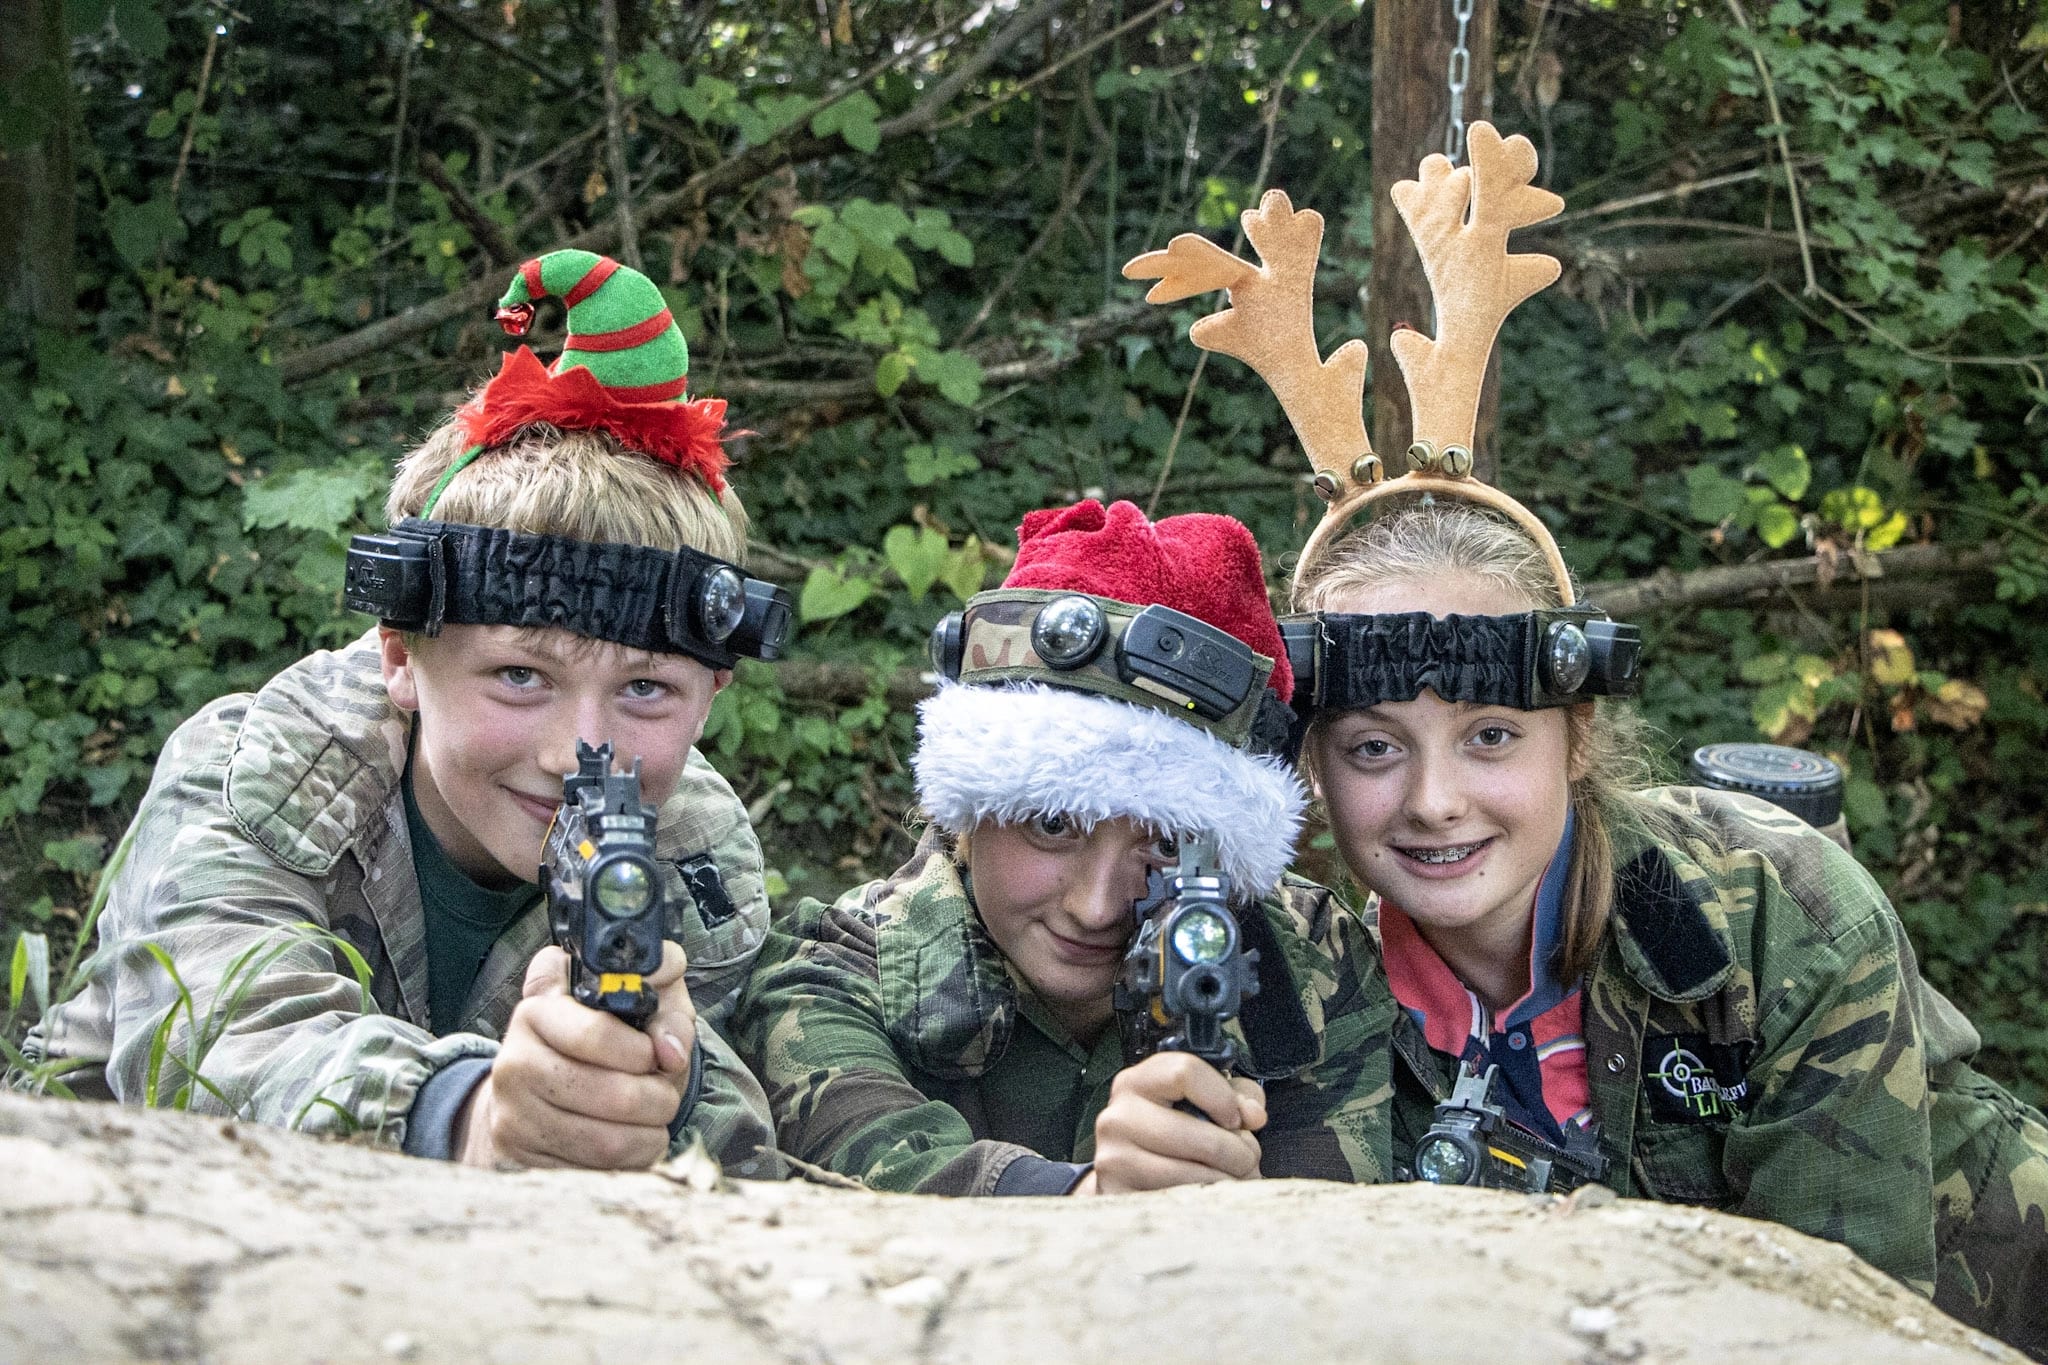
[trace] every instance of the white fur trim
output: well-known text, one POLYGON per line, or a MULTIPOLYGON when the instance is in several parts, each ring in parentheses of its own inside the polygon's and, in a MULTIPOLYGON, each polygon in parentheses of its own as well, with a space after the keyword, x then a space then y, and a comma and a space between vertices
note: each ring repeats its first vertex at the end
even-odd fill
POLYGON ((985 818, 1008 824, 1037 814, 1064 813, 1087 827, 1121 815, 1163 832, 1208 832, 1217 838, 1224 871, 1240 886, 1262 896, 1273 888, 1291 862, 1307 798, 1300 781, 1282 760, 1237 750, 1192 723, 1141 706, 1078 691, 1029 683, 998 687, 948 684, 920 705, 920 738, 912 763, 922 808, 941 827, 958 834, 985 818))

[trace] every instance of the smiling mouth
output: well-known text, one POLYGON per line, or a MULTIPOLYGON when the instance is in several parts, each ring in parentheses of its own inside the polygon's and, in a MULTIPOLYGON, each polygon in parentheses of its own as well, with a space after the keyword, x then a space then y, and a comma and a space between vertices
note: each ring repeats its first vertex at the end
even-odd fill
POLYGON ((1490 839, 1465 844, 1427 848, 1398 848, 1403 856, 1428 865, 1439 866, 1459 863, 1467 859, 1490 843, 1490 839))
POLYGON ((1046 932, 1051 936, 1060 950, 1068 956, 1088 961, 1106 960, 1121 955, 1124 950, 1124 943, 1097 944, 1069 938, 1047 928, 1046 932))
POLYGON ((543 820, 551 820, 560 804, 558 800, 533 796, 520 792, 514 791, 510 793, 520 806, 543 820))

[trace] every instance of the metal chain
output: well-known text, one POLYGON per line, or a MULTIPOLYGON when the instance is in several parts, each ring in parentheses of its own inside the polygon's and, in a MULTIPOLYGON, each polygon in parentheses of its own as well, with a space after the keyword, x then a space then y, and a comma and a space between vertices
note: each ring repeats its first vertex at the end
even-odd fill
POLYGON ((1445 139, 1444 154, 1455 167, 1465 156, 1466 127, 1464 113, 1464 93, 1469 79, 1471 55, 1468 45, 1468 30, 1477 0, 1452 0, 1452 13, 1457 22, 1456 39, 1449 58, 1447 76, 1449 96, 1449 119, 1445 139))

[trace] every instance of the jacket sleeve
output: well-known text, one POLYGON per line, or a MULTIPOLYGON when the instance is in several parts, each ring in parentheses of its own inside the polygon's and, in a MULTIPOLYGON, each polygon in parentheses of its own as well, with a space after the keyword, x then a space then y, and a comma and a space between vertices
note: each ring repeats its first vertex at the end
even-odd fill
POLYGON ((1315 897, 1288 896, 1298 934, 1282 945, 1294 960, 1293 972, 1305 995, 1306 1012, 1319 1033, 1319 1057, 1306 1071, 1267 1086, 1268 1126, 1261 1134, 1262 1174, 1377 1183, 1390 1179, 1393 1092, 1391 1042, 1397 1007, 1382 969, 1378 950, 1363 925, 1328 892, 1314 887, 1315 897))
POLYGON ((123 845, 102 912, 92 988, 47 1020, 37 1045, 47 1056, 103 1059, 108 1089, 121 1102, 189 1105, 190 1109, 325 1134, 369 1133, 390 1146, 403 1142, 408 1114, 423 1082, 461 1057, 493 1055, 497 1044, 473 1034, 434 1038, 427 1030, 378 1012, 337 948, 329 913, 329 882, 284 868, 237 825, 222 795, 239 709, 218 704, 188 722, 172 739, 123 845))
POLYGON ((1798 870, 1800 897, 1766 882, 1758 922, 1777 942, 1768 959, 1759 954, 1757 980, 1761 1053, 1746 1070, 1757 1099, 1728 1133, 1723 1169, 1739 1198, 1732 1211, 1847 1244, 1868 1262, 1925 1293, 1931 1292, 1934 1268, 1928 1093, 1912 955, 1896 915, 1862 869, 1832 845, 1815 838, 1809 848, 1827 862, 1798 870))
POLYGON ((1062 1193, 1079 1178, 1080 1167, 1046 1161, 1019 1145, 977 1139, 961 1111, 920 1091, 891 1041, 883 1021, 875 930, 860 908, 867 888, 860 888, 829 910, 813 900, 802 903, 789 925, 772 931, 760 964, 740 1000, 733 1023, 735 1045, 765 1087, 782 1148, 787 1155, 881 1190, 956 1195, 1020 1192, 1062 1193))

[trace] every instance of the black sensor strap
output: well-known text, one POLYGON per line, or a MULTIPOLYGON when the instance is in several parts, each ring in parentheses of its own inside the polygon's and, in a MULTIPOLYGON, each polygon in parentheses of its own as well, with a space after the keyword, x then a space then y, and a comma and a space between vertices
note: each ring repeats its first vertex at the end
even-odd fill
POLYGON ((1292 618, 1285 624, 1299 677, 1304 655, 1313 653, 1313 696, 1316 707, 1334 710, 1368 707, 1384 701, 1409 701, 1427 688, 1442 699, 1531 710, 1583 702, 1598 696, 1629 696, 1640 690, 1640 630, 1587 608, 1555 608, 1503 616, 1431 615, 1425 612, 1362 614, 1323 613, 1307 619, 1292 618))
POLYGON ((350 544, 344 600, 351 609, 372 613, 389 626, 435 635, 447 624, 551 627, 658 653, 681 653, 715 669, 731 668, 740 657, 778 658, 789 631, 790 606, 787 592, 759 580, 747 579, 734 565, 686 546, 673 551, 407 518, 382 535, 357 535, 350 544), (734 592, 744 601, 744 615, 718 639, 723 604, 737 615, 734 592))

